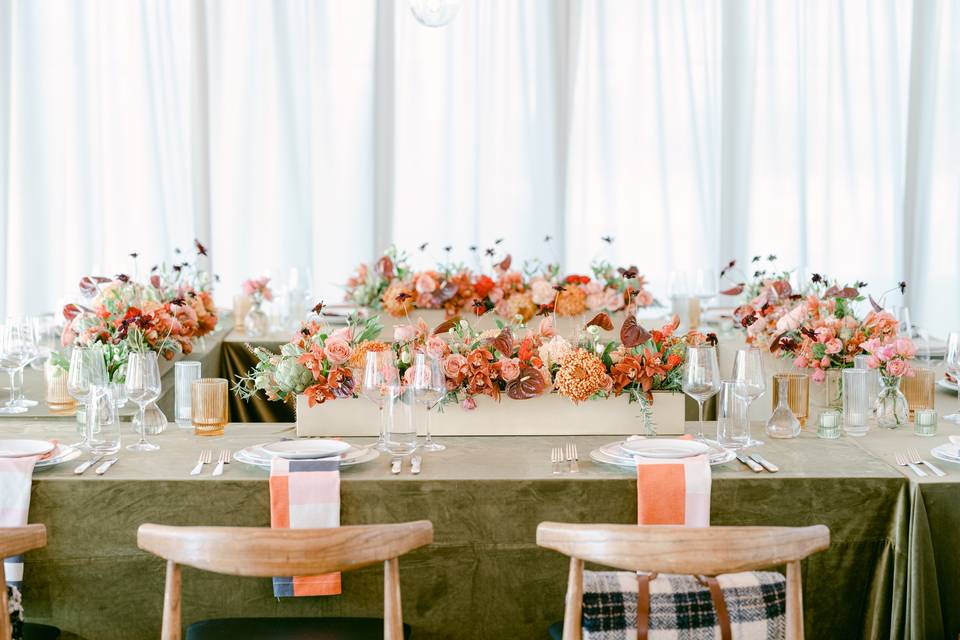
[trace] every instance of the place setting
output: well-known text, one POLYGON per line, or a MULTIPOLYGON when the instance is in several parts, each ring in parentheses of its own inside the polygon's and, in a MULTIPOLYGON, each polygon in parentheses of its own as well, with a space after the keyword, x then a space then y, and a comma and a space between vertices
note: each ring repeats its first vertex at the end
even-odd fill
POLYGON ((337 460, 340 468, 346 468, 367 463, 377 459, 380 455, 380 451, 370 445, 356 446, 341 440, 311 438, 309 439, 286 439, 254 445, 240 449, 233 454, 232 459, 237 462, 269 471, 274 459, 278 458, 291 461, 337 460))

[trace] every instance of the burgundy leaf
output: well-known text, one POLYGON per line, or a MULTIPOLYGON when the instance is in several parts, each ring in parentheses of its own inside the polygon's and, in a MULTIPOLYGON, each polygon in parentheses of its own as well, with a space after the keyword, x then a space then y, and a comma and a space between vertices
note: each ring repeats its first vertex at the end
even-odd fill
POLYGON ((824 293, 824 297, 827 298, 835 297, 840 292, 840 288, 834 284, 828 288, 824 293))
POLYGON ((526 366, 521 368, 520 375, 515 379, 507 383, 506 388, 508 397, 515 400, 523 400, 535 398, 543 394, 546 386, 544 379, 540 372, 534 367, 526 366))
POLYGON ((645 342, 651 338, 651 334, 645 329, 637 323, 636 318, 632 315, 628 315, 624 321, 620 331, 620 335, 621 341, 625 347, 630 348, 634 347, 645 342))
POLYGON ((81 308, 77 305, 72 303, 64 306, 63 311, 63 315, 66 320, 71 321, 78 316, 82 314, 81 308))
POLYGON ((161 288, 161 280, 159 276, 158 275, 154 275, 150 277, 150 282, 153 287, 158 289, 161 288))
POLYGON ((434 305, 441 306, 455 296, 459 289, 458 284, 451 282, 447 282, 432 294, 431 299, 434 305))
POLYGON ((868 295, 868 299, 874 311, 878 313, 883 311, 883 307, 876 301, 872 297, 872 295, 868 295))
POLYGON ((512 262, 512 258, 509 254, 497 265, 501 270, 506 271, 510 268, 512 262))
POLYGON ((451 329, 455 327, 461 320, 460 316, 453 316, 438 325, 433 331, 433 335, 437 335, 441 334, 446 333, 451 329))
POLYGON ((95 279, 88 276, 84 276, 79 283, 79 287, 84 297, 91 298, 97 295, 98 289, 95 279))
POLYGON ((836 294, 836 297, 840 298, 851 299, 856 298, 859 294, 858 290, 852 287, 845 287, 836 294))
POLYGON ((394 274, 394 264, 389 256, 384 255, 376 262, 376 270, 384 279, 392 279, 394 274))
POLYGON ((613 324, 609 315, 604 312, 600 312, 585 325, 586 327, 597 326, 607 331, 613 330, 613 324))
POLYGON ((720 292, 721 295, 736 296, 742 294, 745 288, 745 283, 739 283, 733 287, 726 290, 720 292))

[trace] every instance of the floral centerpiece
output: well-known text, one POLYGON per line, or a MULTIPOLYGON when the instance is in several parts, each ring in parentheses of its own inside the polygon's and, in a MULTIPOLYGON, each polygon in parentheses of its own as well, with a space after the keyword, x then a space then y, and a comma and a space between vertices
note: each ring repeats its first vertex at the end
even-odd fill
POLYGON ((861 344, 862 350, 869 354, 868 367, 879 372, 882 383, 882 388, 879 393, 875 405, 875 414, 879 427, 896 428, 906 423, 909 415, 908 401, 900 390, 900 382, 903 377, 913 377, 915 374, 909 362, 916 357, 917 348, 910 338, 887 335, 868 339, 861 344))
POLYGON ((731 260, 721 271, 721 279, 733 285, 720 293, 724 295, 735 296, 743 296, 744 300, 733 312, 734 321, 745 331, 746 343, 762 349, 769 349, 773 340, 782 330, 778 330, 778 325, 783 317, 804 297, 801 292, 795 292, 791 283, 791 272, 784 270, 777 270, 776 265, 777 257, 772 254, 767 256, 754 256, 751 260, 754 270, 750 278, 737 268, 735 260, 731 260))

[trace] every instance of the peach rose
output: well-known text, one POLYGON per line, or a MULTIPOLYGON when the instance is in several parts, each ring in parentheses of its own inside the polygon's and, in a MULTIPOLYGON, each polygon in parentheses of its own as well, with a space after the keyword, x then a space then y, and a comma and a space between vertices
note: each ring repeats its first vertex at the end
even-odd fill
POLYGON ((551 303, 557 294, 550 283, 543 279, 539 279, 531 282, 531 292, 533 302, 538 305, 543 305, 551 303))
POLYGON ((427 339, 425 347, 428 355, 439 358, 444 356, 447 350, 447 344, 440 336, 432 336, 427 339))
POLYGON ((346 341, 340 338, 330 338, 325 342, 324 349, 328 360, 335 365, 341 364, 349 360, 352 354, 352 349, 346 341))
POLYGON ((424 272, 417 277, 415 284, 416 291, 421 294, 426 293, 431 293, 437 289, 438 284, 431 274, 424 272))
POLYGON ((499 359, 500 369, 500 374, 503 379, 508 382, 516 379, 520 374, 519 360, 515 358, 510 359, 504 358, 499 359))
POLYGON ((467 367, 467 360, 462 354, 452 354, 443 359, 443 368, 445 376, 449 378, 455 379, 463 373, 464 373, 467 367))
POLYGON ((394 325, 394 342, 408 342, 416 337, 417 330, 415 326, 407 324, 409 325, 394 325))
POLYGON ((347 326, 337 329, 330 334, 330 338, 335 339, 341 339, 347 342, 351 342, 354 336, 353 327, 347 326))

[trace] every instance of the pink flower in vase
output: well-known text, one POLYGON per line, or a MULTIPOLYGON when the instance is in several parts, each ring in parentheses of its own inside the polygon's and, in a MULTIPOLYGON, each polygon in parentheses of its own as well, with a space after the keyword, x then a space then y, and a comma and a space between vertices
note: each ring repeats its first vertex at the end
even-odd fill
POLYGON ((905 337, 901 337, 896 339, 895 346, 897 355, 898 355, 906 359, 911 359, 915 357, 917 352, 916 346, 913 341, 905 337))
POLYGON ((913 372, 906 360, 899 359, 895 359, 887 362, 886 369, 887 375, 899 377, 912 375, 913 372))
POLYGON ((795 358, 793 362, 794 366, 799 369, 803 369, 808 367, 809 362, 807 357, 800 355, 795 358))
POLYGON ((843 343, 838 338, 834 338, 826 342, 826 347, 825 352, 828 354, 835 354, 840 353, 843 347, 843 343))
POLYGON ((825 379, 825 372, 821 369, 818 368, 813 371, 811 375, 811 380, 816 383, 822 383, 825 379))

